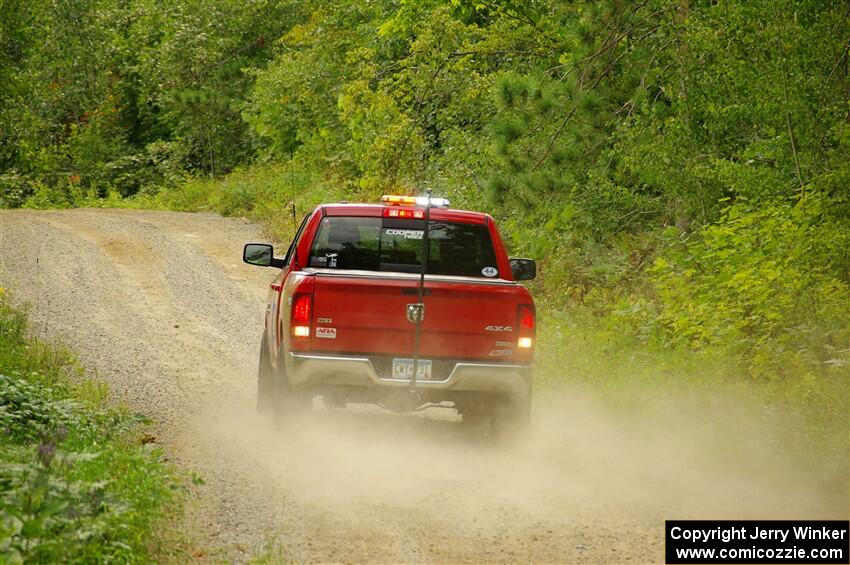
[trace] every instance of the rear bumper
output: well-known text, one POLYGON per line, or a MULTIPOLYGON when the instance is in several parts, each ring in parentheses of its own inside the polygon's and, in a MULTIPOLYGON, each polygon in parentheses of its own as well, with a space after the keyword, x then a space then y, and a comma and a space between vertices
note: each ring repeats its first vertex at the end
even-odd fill
MULTIPOLYGON (((383 378, 379 376, 369 358, 356 356, 332 356, 295 353, 290 352, 287 362, 287 375, 292 385, 300 387, 319 387, 328 385, 339 386, 376 387, 386 389, 410 387, 410 381, 403 379, 383 378)), ((458 392, 482 392, 516 397, 530 394, 532 373, 530 365, 495 363, 457 362, 446 379, 438 381, 432 380, 419 380, 416 384, 418 390, 449 393, 458 392)))

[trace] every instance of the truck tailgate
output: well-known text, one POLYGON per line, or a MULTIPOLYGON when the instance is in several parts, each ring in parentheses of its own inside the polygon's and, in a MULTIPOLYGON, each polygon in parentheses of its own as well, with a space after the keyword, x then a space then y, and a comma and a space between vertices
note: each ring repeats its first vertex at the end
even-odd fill
MULTIPOLYGON (((413 354, 415 324, 407 320, 407 305, 418 302, 418 276, 392 273, 368 273, 350 274, 317 272, 314 299, 316 329, 311 342, 311 349, 315 351, 360 353, 382 355, 409 356, 413 354)), ((510 351, 516 341, 517 304, 519 295, 515 284, 499 280, 477 282, 464 277, 430 277, 426 278, 425 312, 420 345, 421 357, 495 360, 494 356, 510 359, 510 351)))

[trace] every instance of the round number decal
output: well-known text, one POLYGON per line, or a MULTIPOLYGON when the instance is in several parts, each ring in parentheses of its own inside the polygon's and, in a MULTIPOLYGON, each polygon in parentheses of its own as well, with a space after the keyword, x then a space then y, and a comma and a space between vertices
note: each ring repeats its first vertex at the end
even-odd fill
POLYGON ((498 272, 496 268, 492 267, 484 267, 481 272, 483 276, 488 277, 493 277, 497 276, 498 272))

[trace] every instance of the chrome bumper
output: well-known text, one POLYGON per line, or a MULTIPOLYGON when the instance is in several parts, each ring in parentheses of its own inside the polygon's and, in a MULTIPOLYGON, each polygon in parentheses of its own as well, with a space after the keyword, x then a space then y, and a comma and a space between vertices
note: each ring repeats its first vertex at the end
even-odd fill
MULTIPOLYGON (((306 354, 290 352, 287 364, 287 375, 292 385, 300 386, 340 385, 366 387, 410 387, 410 381, 405 379, 382 378, 378 376, 369 358, 353 356, 333 356, 306 354)), ((417 389, 450 392, 485 392, 516 396, 529 394, 531 387, 531 365, 458 362, 447 378, 441 381, 425 380, 417 380, 417 389)))

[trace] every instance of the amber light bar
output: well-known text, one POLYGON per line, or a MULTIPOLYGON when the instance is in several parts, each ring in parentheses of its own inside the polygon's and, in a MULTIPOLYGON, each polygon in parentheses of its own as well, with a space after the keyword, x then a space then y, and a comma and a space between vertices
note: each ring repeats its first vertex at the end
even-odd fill
MULTIPOLYGON (((398 195, 383 195, 380 202, 386 205, 403 206, 426 206, 428 203, 428 198, 426 197, 402 196, 398 195)), ((447 198, 431 198, 430 203, 432 207, 446 208, 451 204, 447 198)))

